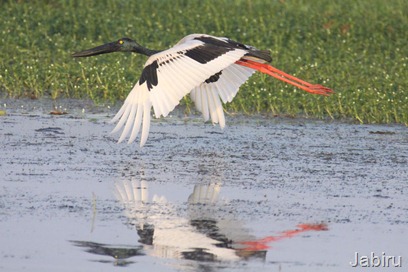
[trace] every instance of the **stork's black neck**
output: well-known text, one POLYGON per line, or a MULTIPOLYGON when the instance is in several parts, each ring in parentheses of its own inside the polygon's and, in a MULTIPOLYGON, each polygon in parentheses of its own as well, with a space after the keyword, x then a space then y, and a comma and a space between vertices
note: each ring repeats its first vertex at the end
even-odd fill
POLYGON ((139 45, 135 47, 134 47, 132 51, 133 52, 141 54, 148 56, 151 56, 164 50, 152 50, 144 47, 140 45, 139 45))

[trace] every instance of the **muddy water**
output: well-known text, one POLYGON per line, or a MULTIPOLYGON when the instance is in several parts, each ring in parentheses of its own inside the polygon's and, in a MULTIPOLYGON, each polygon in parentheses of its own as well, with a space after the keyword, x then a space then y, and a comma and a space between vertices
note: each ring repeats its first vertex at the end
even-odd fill
MULTIPOLYGON (((177 112, 173 117, 153 121, 149 139, 143 150, 136 145, 116 144, 117 135, 108 134, 113 126, 107 122, 117 110, 80 101, 64 100, 53 106, 69 114, 59 116, 49 115, 53 103, 49 101, 1 101, 0 110, 6 110, 7 116, 0 116, 0 271, 7 271, 155 271, 356 271, 354 267, 356 251, 360 256, 390 256, 394 262, 381 262, 379 271, 404 271, 408 266, 408 128, 400 126, 359 125, 308 120, 253 117, 227 117, 227 128, 223 131, 209 124, 204 124, 199 117, 186 117, 177 112)), ((361 265, 377 265, 376 258, 373 263, 363 261, 361 265)))

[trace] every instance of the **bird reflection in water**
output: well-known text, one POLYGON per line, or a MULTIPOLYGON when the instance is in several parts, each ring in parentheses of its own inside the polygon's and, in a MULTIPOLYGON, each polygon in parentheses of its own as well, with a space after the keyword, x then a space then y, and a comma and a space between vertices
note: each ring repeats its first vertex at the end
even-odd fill
POLYGON ((193 191, 187 199, 187 209, 167 201, 165 197, 156 195, 149 199, 148 183, 144 180, 131 179, 116 182, 114 192, 117 199, 124 207, 124 212, 130 225, 135 227, 139 237, 140 246, 110 245, 87 241, 71 241, 74 245, 84 248, 88 252, 94 254, 114 257, 116 266, 126 266, 134 262, 127 260, 131 257, 147 255, 165 258, 193 260, 200 262, 212 262, 233 261, 253 259, 265 260, 267 251, 271 243, 286 239, 308 231, 318 231, 327 230, 327 224, 300 224, 294 229, 281 232, 277 235, 260 238, 256 238, 238 217, 232 211, 233 207, 219 198, 221 187, 220 183, 199 184, 195 185, 193 191))
POLYGON ((254 258, 264 260, 271 243, 286 239, 308 231, 318 231, 327 230, 327 224, 299 224, 296 229, 284 231, 277 235, 264 237, 260 239, 255 237, 249 229, 245 228, 244 222, 228 211, 228 206, 219 199, 221 184, 217 183, 212 183, 205 185, 195 185, 193 191, 187 200, 187 211, 167 201, 165 197, 154 195, 150 201, 148 183, 143 180, 139 181, 134 179, 120 181, 115 184, 115 194, 117 198, 124 206, 125 216, 129 219, 129 224, 134 225, 140 238, 139 242, 143 245, 143 252, 148 255, 166 258, 185 259, 199 261, 230 261, 245 260, 254 258))

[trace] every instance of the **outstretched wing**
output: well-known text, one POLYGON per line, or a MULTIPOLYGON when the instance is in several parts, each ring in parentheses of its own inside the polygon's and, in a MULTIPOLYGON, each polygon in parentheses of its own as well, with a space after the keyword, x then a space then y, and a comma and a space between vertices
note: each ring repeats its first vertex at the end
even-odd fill
POLYGON ((212 123, 219 123, 221 128, 225 128, 225 119, 222 105, 220 99, 220 97, 223 103, 231 102, 237 93, 240 87, 255 71, 255 70, 242 66, 236 64, 232 64, 223 70, 215 74, 193 89, 190 95, 196 106, 199 111, 202 112, 204 120, 208 121, 211 116, 212 123))
POLYGON ((212 76, 233 64, 244 56, 247 52, 246 50, 229 46, 220 46, 220 44, 207 42, 211 39, 218 42, 224 42, 218 38, 205 35, 205 40, 201 39, 202 35, 189 35, 172 48, 153 55, 147 60, 139 80, 129 94, 120 110, 112 120, 113 122, 119 121, 112 133, 119 131, 124 126, 119 142, 123 141, 129 135, 128 143, 133 143, 142 127, 140 146, 144 145, 148 136, 150 125, 150 112, 152 105, 154 109, 155 117, 165 116, 176 107, 181 99, 193 89, 212 76))

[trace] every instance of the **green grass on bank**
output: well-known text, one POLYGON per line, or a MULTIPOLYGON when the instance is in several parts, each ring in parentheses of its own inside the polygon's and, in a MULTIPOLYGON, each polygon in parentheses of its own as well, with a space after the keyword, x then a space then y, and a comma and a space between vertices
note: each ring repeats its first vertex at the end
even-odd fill
MULTIPOLYGON (((256 74, 241 89, 234 101, 225 106, 227 111, 299 115, 322 118, 326 117, 351 119, 366 123, 399 123, 408 124, 408 42, 408 1, 402 0, 348 0, 336 1, 332 0, 210 1, 187 0, 183 1, 117 1, 113 0, 93 1, 15 1, 2 2, 0 26, 1 49, 0 54, 0 97, 49 96, 54 97, 91 98, 97 102, 123 100, 139 76, 146 57, 119 53, 77 60, 71 58, 70 53, 128 36, 153 49, 163 49, 171 46, 184 36, 191 33, 206 33, 219 36, 225 36, 272 52, 274 66, 308 81, 325 85, 334 89, 337 93, 327 98, 308 94, 282 82, 264 75, 256 74)), ((185 99, 183 103, 191 106, 191 100, 185 99)))

